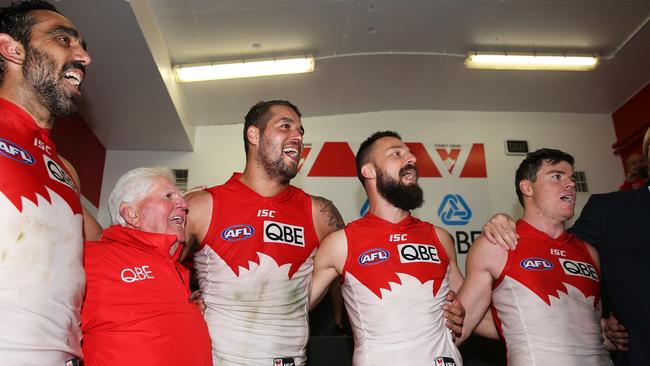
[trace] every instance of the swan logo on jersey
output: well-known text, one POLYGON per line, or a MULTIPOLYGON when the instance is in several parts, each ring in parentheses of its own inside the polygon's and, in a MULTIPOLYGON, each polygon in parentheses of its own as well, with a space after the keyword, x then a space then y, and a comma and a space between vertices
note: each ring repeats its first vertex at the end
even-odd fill
POLYGON ((374 265, 386 261, 390 257, 390 253, 386 249, 380 248, 374 248, 366 251, 361 254, 358 259, 358 263, 362 265, 374 265))
POLYGON ((526 258, 520 262, 520 266, 525 270, 544 271, 549 270, 553 268, 553 264, 549 261, 543 258, 526 258))
POLYGON ((247 224, 239 224, 237 225, 229 226, 221 232, 221 236, 224 240, 232 242, 237 241, 244 240, 250 238, 254 233, 254 229, 251 225, 247 224))
POLYGON ((439 264, 440 261, 437 248, 433 245, 425 244, 415 244, 409 243, 407 244, 401 244, 397 245, 400 256, 400 262, 405 263, 426 262, 439 264))
POLYGON ((13 160, 18 162, 30 165, 34 164, 34 158, 23 148, 17 144, 11 141, 1 138, 0 139, 0 154, 13 160))
POLYGON ((559 260, 565 273, 568 275, 583 277, 594 280, 595 281, 599 281, 599 277, 595 268, 592 264, 578 261, 571 260, 560 258, 559 260))
POLYGON ((304 237, 304 227, 296 226, 270 221, 264 221, 264 242, 288 244, 291 245, 303 247, 305 246, 304 237))
POLYGON ((67 186, 76 191, 77 189, 76 185, 74 181, 70 176, 60 165, 50 158, 44 155, 43 156, 48 174, 52 179, 67 186))
POLYGON ((455 360, 453 358, 447 357, 438 357, 434 359, 434 365, 437 366, 456 366, 455 360))

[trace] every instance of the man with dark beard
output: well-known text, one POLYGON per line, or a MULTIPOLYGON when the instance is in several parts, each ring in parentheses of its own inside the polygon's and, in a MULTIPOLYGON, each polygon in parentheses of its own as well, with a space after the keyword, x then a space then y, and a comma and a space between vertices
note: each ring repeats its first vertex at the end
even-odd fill
POLYGON ((290 180, 296 175, 302 150, 303 129, 298 108, 288 101, 276 100, 256 103, 246 115, 243 136, 247 158, 244 173, 235 173, 229 181, 222 185, 188 195, 189 214, 186 230, 199 244, 193 260, 206 307, 205 316, 212 341, 213 361, 215 365, 305 365, 305 350, 308 334, 308 293, 314 254, 321 240, 329 233, 343 226, 342 218, 332 203, 324 198, 311 196, 290 184, 290 180))
POLYGON ((0 10, 0 172, 0 317, 0 365, 75 365, 81 358, 79 315, 85 281, 82 263, 83 229, 89 240, 98 238, 99 227, 91 216, 87 215, 80 202, 78 179, 70 164, 59 156, 49 134, 55 117, 69 115, 75 111, 74 101, 80 97, 79 85, 91 60, 75 27, 51 5, 40 0, 13 4, 0 10))
MULTIPOLYGON (((384 131, 375 133, 362 143, 356 157, 357 172, 367 194, 369 202, 369 211, 363 218, 356 220, 325 238, 315 257, 310 302, 313 306, 336 277, 341 276, 344 301, 351 321, 355 342, 353 361, 354 366, 397 365, 462 365, 462 360, 451 334, 445 325, 446 294, 451 290, 458 290, 463 279, 456 263, 456 255, 451 237, 445 230, 411 216, 410 211, 423 205, 423 192, 419 185, 415 158, 397 132, 384 131)), ((462 324, 462 314, 454 322, 462 324)))

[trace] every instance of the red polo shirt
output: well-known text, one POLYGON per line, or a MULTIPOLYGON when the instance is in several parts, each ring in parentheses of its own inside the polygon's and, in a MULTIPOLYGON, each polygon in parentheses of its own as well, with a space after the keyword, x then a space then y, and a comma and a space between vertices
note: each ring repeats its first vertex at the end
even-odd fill
POLYGON ((86 366, 121 365, 148 366, 183 365, 212 366, 210 338, 203 316, 195 304, 189 300, 189 272, 177 262, 181 251, 180 245, 172 257, 169 252, 176 239, 173 235, 155 234, 116 226, 112 226, 104 230, 101 241, 85 243, 84 265, 87 278, 87 288, 82 310, 83 350, 86 366))

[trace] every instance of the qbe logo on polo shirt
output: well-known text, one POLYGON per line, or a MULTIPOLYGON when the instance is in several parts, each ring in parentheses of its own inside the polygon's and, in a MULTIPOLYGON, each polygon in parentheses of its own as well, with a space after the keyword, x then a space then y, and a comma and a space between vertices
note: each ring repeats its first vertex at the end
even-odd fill
POLYGON ((303 247, 305 246, 304 237, 304 227, 290 225, 272 221, 264 221, 264 242, 288 244, 291 245, 303 247))
POLYGON ((433 245, 427 244, 418 244, 409 243, 405 244, 400 244, 397 246, 398 248, 401 263, 406 263, 423 262, 434 263, 438 264, 440 261, 437 248, 433 245))

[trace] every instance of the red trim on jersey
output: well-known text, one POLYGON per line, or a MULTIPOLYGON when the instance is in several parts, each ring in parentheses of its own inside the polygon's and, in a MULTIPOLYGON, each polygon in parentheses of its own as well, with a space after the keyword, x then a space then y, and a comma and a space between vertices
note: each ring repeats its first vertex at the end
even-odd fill
POLYGON ((396 223, 392 223, 368 212, 363 218, 353 221, 344 228, 348 243, 348 253, 342 272, 343 280, 348 272, 356 278, 371 291, 381 299, 381 289, 391 291, 390 283, 402 284, 398 273, 406 274, 416 278, 422 283, 433 280, 433 295, 436 296, 447 273, 449 262, 448 256, 437 235, 434 226, 410 215, 396 223), (434 263, 423 261, 401 262, 398 246, 408 244, 433 245, 437 251, 439 263, 434 263), (366 251, 375 249, 388 251, 389 257, 382 263, 370 265, 360 263, 358 258, 363 255, 366 251), (405 234, 410 236, 402 241, 392 241, 388 238, 393 234, 405 234))
POLYGON ((234 173, 232 177, 223 185, 207 189, 212 198, 212 215, 209 228, 200 246, 202 250, 207 244, 227 263, 235 275, 239 276, 239 267, 250 269, 250 263, 260 264, 260 259, 258 253, 263 253, 273 258, 279 266, 286 264, 291 264, 288 274, 290 279, 320 243, 313 222, 311 197, 303 191, 291 185, 273 197, 263 197, 240 181, 241 173, 234 173), (303 246, 298 246, 264 241, 264 221, 271 221, 293 226, 300 226, 304 228, 303 246), (237 240, 227 240, 222 237, 224 230, 234 226, 244 226, 253 231, 250 236, 237 240), (258 216, 258 210, 265 210, 272 208, 276 211, 277 217, 264 217, 258 216))
POLYGON ((58 155, 55 144, 49 138, 50 130, 39 127, 34 119, 26 112, 18 106, 0 97, 0 112, 2 119, 0 126, 0 137, 3 141, 2 155, 0 157, 0 169, 5 175, 0 182, 0 190, 14 205, 21 213, 23 209, 22 198, 26 199, 37 205, 39 195, 51 204, 51 197, 46 187, 55 192, 65 200, 74 214, 81 214, 81 207, 77 183, 73 181, 72 175, 58 155), (27 155, 31 156, 32 161, 25 160, 27 155), (57 175, 59 179, 52 178, 57 175))
POLYGON ((579 240, 573 235, 565 232, 559 237, 554 239, 523 220, 517 220, 516 229, 520 237, 519 243, 516 249, 508 252, 508 259, 498 279, 493 285, 493 289, 497 288, 506 275, 524 285, 550 306, 550 296, 559 298, 559 292, 563 292, 568 295, 568 290, 565 284, 569 284, 582 292, 585 297, 595 296, 594 307, 598 306, 600 296, 599 287, 600 271, 585 243, 579 240), (563 267, 562 260, 575 261, 591 265, 597 274, 598 280, 578 275, 569 275, 563 267), (526 268, 520 263, 527 260, 541 260, 551 264, 553 268, 534 269, 526 268), (564 251, 565 256, 551 254, 551 249, 564 251))

